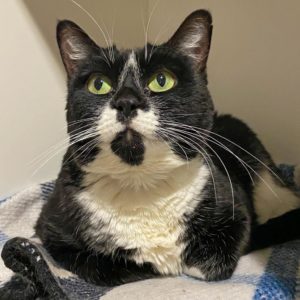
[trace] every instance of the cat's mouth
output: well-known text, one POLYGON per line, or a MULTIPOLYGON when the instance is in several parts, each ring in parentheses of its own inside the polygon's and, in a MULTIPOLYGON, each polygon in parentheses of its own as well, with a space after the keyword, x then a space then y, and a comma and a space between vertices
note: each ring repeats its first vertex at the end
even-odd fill
POLYGON ((145 147, 143 141, 142 135, 136 131, 128 127, 127 126, 125 130, 117 134, 113 141, 111 143, 111 149, 115 155, 119 156, 123 161, 131 165, 140 165, 144 158, 145 147))

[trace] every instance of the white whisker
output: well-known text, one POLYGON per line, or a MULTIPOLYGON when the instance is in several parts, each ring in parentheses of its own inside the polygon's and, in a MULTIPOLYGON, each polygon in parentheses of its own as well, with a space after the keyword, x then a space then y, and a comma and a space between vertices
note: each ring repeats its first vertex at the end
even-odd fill
MULTIPOLYGON (((217 145, 227 151, 235 157, 240 162, 247 172, 252 182, 254 183, 254 181, 248 169, 246 168, 249 168, 259 179, 263 181, 263 182, 267 187, 274 195, 274 196, 278 198, 278 196, 276 193, 264 179, 261 175, 257 172, 247 163, 234 153, 227 147, 219 141, 218 141, 209 135, 204 133, 205 136, 206 134, 206 139, 211 140, 209 141, 217 145)), ((204 143, 203 136, 202 137, 199 132, 192 134, 191 132, 187 132, 181 129, 175 128, 171 128, 176 131, 180 131, 184 134, 190 135, 194 137, 192 138, 199 139, 201 136, 201 139, 200 141, 204 143)))
POLYGON ((162 131, 166 131, 164 129, 160 129, 160 134, 168 140, 169 140, 174 143, 179 147, 180 147, 184 154, 186 159, 187 163, 189 163, 189 160, 186 152, 181 145, 169 136, 170 134, 168 131, 167 134, 169 134, 169 135, 163 134, 162 131))
POLYGON ((282 183, 283 183, 282 179, 268 166, 262 161, 254 155, 247 150, 242 147, 229 139, 212 131, 198 127, 192 126, 177 122, 173 122, 163 121, 164 123, 169 124, 171 124, 170 123, 175 125, 178 124, 181 128, 184 127, 188 129, 192 130, 197 133, 199 133, 199 131, 204 131, 209 134, 212 134, 221 138, 227 141, 233 145, 237 147, 249 155, 261 164, 270 172, 282 183))
POLYGON ((83 160, 87 157, 87 156, 94 148, 98 143, 98 141, 95 141, 94 139, 90 141, 77 149, 76 150, 73 154, 72 152, 72 160, 71 158, 70 160, 71 156, 63 163, 63 165, 67 164, 67 163, 72 161, 80 157, 85 152, 88 150, 90 150, 89 153, 86 154, 83 160), (77 152, 79 154, 76 156, 77 152), (79 150, 84 149, 81 151, 79 150), (94 147, 91 147, 92 146, 94 147))
MULTIPOLYGON (((228 170, 225 164, 221 158, 211 146, 203 141, 202 141, 205 145, 211 149, 211 150, 216 156, 222 165, 228 178, 229 183, 231 191, 232 202, 233 210, 233 220, 234 218, 235 198, 234 193, 233 184, 228 170)), ((192 139, 188 139, 192 142, 194 142, 194 140, 192 139)), ((195 144, 196 147, 200 145, 196 144, 195 144)), ((186 138, 186 137, 187 136, 183 137, 186 138)), ((178 131, 177 133, 179 134, 178 131)))
MULTIPOLYGON (((96 20, 89 11, 88 11, 77 2, 74 0, 68 0, 70 1, 75 5, 81 9, 93 22, 98 28, 102 34, 102 35, 104 38, 106 44, 109 49, 109 43, 107 38, 103 30, 96 20)), ((103 50, 102 51, 102 52, 106 59, 108 64, 111 65, 111 64, 109 60, 106 56, 103 50)))
POLYGON ((77 143, 87 139, 97 137, 98 135, 98 131, 93 130, 95 129, 90 129, 90 132, 83 134, 85 133, 82 133, 79 135, 74 139, 74 138, 70 140, 70 144, 66 145, 67 146, 62 147, 56 151, 49 157, 37 168, 35 170, 31 175, 31 177, 33 176, 43 167, 54 157, 63 150, 77 143))
POLYGON ((148 60, 148 62, 150 61, 153 54, 154 47, 158 44, 157 43, 158 39, 162 36, 161 35, 167 31, 169 25, 170 25, 171 20, 170 17, 162 28, 161 28, 156 37, 151 48, 148 60))
POLYGON ((145 34, 145 61, 147 61, 148 53, 147 42, 148 44, 148 34, 149 28, 151 21, 153 15, 159 2, 161 1, 159 0, 157 0, 153 6, 153 7, 150 13, 146 27, 145 34))
POLYGON ((27 165, 33 165, 33 166, 40 163, 42 160, 46 159, 48 155, 49 155, 56 150, 64 146, 67 146, 62 149, 64 149, 68 146, 70 141, 70 137, 69 135, 71 135, 72 139, 81 137, 82 136, 90 131, 90 128, 83 130, 82 129, 91 125, 85 125, 69 133, 68 137, 62 140, 51 146, 45 151, 40 154, 30 161, 27 165), (80 130, 81 131, 75 134, 73 133, 80 130))
MULTIPOLYGON (((200 147, 203 152, 201 152, 197 147, 196 149, 195 145, 190 143, 186 140, 180 136, 176 135, 175 135, 171 132, 169 130, 163 129, 166 133, 167 136, 170 135, 174 137, 175 139, 179 139, 178 138, 188 145, 193 149, 200 153, 201 155, 204 159, 209 169, 211 176, 213 184, 215 197, 216 203, 218 198, 217 193, 216 184, 212 169, 210 162, 213 164, 211 159, 209 155, 204 148, 199 145, 196 145, 200 147), (208 160, 209 158, 209 162, 208 160)), ((183 150, 183 149, 180 145, 180 144, 175 141, 176 144, 183 150)), ((184 152, 186 156, 187 157, 186 153, 184 152)), ((162 130, 161 128, 160 130, 162 130)), ((188 158, 187 159, 188 161, 188 158)))

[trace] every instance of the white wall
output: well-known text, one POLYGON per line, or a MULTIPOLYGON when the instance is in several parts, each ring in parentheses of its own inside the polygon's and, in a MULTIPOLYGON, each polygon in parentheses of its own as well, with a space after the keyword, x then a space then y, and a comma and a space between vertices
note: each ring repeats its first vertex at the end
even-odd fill
POLYGON ((64 79, 56 63, 27 10, 20 1, 2 1, 0 13, 0 34, 1 38, 0 57, 1 106, 0 129, 0 195, 6 195, 32 182, 36 182, 55 175, 58 169, 60 158, 55 158, 35 175, 31 177, 35 167, 27 165, 32 159, 45 150, 52 144, 64 137, 63 125, 64 115, 64 79))
MULTIPOLYGON (((1 38, 0 57, 0 87, 1 91, 0 105, 1 109, 0 124, 0 196, 8 195, 28 185, 56 177, 64 151, 50 153, 34 164, 30 162, 42 153, 66 138, 65 115, 64 111, 66 90, 65 85, 65 76, 57 49, 55 37, 55 27, 58 19, 70 19, 76 22, 86 29, 98 43, 104 44, 104 40, 96 25, 76 6, 67 0, 53 0, 49 1, 31 0, 7 0, 1 1, 0 18, 0 34, 1 38), (46 164, 43 162, 51 158, 46 164)), ((110 33, 110 35, 114 24, 114 36, 117 44, 123 47, 135 46, 141 44, 143 40, 142 19, 146 19, 147 7, 147 2, 143 0, 113 1, 77 1, 91 12, 101 25, 105 23, 110 33)))
MULTIPOLYGON (((103 21, 110 32, 115 18, 114 35, 117 44, 126 47, 141 45, 144 41, 142 18, 146 24, 156 2, 156 8, 152 16, 149 28, 149 39, 154 41, 158 33, 163 30, 158 42, 164 40, 169 36, 188 13, 199 8, 209 8, 214 16, 214 31, 211 55, 209 59, 209 74, 211 91, 218 109, 223 112, 231 112, 245 119, 257 132, 278 161, 298 162, 300 150, 300 120, 298 116, 300 112, 299 88, 300 84, 300 43, 298 31, 300 27, 300 4, 298 0, 291 0, 283 2, 279 0, 249 0, 245 1, 233 0, 222 1, 214 0, 205 1, 197 0, 128 0, 102 1, 94 0, 79 2, 92 13, 99 22, 103 21)), ((55 26, 57 19, 72 19, 83 27, 100 43, 104 43, 99 31, 92 21, 70 1, 53 0, 49 1, 31 0, 10 0, 1 2, 0 19, 0 32, 1 36, 0 59, 1 116, 0 121, 0 195, 6 195, 32 183, 55 177, 58 171, 63 151, 54 156, 32 177, 32 173, 43 163, 27 164, 46 150, 66 137, 64 116, 65 96, 65 78, 55 42, 55 26)))

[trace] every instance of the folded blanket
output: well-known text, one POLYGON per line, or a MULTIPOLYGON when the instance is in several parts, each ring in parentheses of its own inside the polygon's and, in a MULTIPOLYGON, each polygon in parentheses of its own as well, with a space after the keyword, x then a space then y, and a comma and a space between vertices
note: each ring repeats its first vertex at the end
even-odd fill
MULTIPOLYGON (((187 276, 152 279, 132 283, 114 287, 97 286, 87 283, 68 271, 63 269, 55 263, 37 238, 32 238, 35 232, 33 228, 43 204, 48 198, 54 187, 54 182, 34 186, 9 198, 0 200, 0 248, 3 248, 0 263, 0 300, 7 299, 11 300, 18 299, 85 299, 89 300, 124 299, 209 299, 300 299, 300 241, 292 241, 287 243, 251 253, 242 257, 232 278, 219 282, 206 282, 187 276)), ((293 167, 281 166, 286 182, 293 188, 293 167)))

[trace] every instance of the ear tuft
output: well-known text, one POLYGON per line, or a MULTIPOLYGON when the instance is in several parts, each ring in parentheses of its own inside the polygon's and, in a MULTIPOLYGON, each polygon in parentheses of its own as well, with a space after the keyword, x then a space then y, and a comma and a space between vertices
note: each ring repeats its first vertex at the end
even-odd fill
POLYGON ((195 62, 196 67, 201 71, 205 69, 210 47, 210 44, 212 32, 212 19, 211 15, 208 11, 204 10, 197 10, 189 15, 183 22, 171 38, 166 44, 171 47, 176 49, 186 55, 190 56, 195 62))
POLYGON ((73 73, 77 70, 80 63, 89 57, 98 47, 80 27, 73 22, 68 20, 62 20, 57 25, 57 42, 60 50, 61 56, 67 72, 68 76, 71 77, 73 73))

